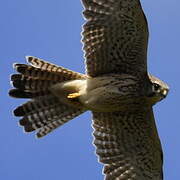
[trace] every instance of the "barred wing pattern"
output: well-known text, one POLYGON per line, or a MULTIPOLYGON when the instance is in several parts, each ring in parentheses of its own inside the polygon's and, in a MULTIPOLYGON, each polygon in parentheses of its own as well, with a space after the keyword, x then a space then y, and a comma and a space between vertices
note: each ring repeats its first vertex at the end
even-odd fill
POLYGON ((132 180, 162 180, 162 153, 160 141, 156 129, 152 109, 148 109, 147 111, 139 112, 129 112, 123 113, 117 112, 107 113, 93 112, 93 124, 94 132, 93 134, 95 138, 94 143, 97 148, 96 152, 99 157, 99 161, 104 164, 104 168, 105 180, 123 180, 127 179, 132 180))
POLYGON ((146 68, 147 64, 146 60, 148 35, 148 28, 146 18, 142 10, 139 0, 82 0, 85 9, 83 14, 87 20, 86 24, 84 25, 83 38, 86 62, 87 74, 93 77, 103 74, 112 73, 125 73, 138 75, 142 74, 146 74, 146 68))

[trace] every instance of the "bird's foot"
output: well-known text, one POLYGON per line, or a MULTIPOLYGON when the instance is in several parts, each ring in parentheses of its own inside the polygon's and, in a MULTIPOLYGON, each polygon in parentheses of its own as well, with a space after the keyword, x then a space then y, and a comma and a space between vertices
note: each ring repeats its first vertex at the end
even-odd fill
POLYGON ((78 98, 80 95, 79 91, 78 93, 74 93, 68 94, 67 98, 71 99, 78 98))

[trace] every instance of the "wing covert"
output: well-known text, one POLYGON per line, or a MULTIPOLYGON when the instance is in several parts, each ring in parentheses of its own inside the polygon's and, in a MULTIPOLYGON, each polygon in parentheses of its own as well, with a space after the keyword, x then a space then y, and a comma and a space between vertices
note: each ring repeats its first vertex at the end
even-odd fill
POLYGON ((122 73, 135 74, 142 73, 146 72, 146 59, 148 35, 148 31, 147 22, 139 1, 140 0, 86 0, 82 0, 84 5, 85 9, 83 13, 87 21, 83 27, 83 39, 86 63, 86 69, 88 75, 94 77, 102 74, 113 73, 122 73))
POLYGON ((160 141, 157 132, 153 114, 152 109, 141 112, 131 112, 125 113, 119 112, 107 113, 93 112, 93 124, 94 132, 93 134, 95 138, 94 143, 96 147, 96 153, 99 157, 99 161, 104 164, 104 168, 105 180, 116 180, 114 179, 122 180, 126 179, 141 180, 162 180, 162 151, 160 141))

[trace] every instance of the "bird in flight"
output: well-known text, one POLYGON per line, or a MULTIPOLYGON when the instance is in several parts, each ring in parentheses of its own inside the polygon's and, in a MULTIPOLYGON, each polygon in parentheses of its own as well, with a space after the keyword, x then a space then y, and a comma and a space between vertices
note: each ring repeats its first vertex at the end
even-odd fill
POLYGON ((11 80, 14 88, 9 91, 10 96, 17 98, 26 98, 31 100, 13 110, 15 116, 22 117, 19 122, 24 128, 25 132, 30 132, 35 131, 38 138, 42 137, 79 115, 89 110, 92 112, 93 118, 92 122, 94 131, 94 142, 99 161, 105 165, 103 171, 105 180, 163 180, 162 166, 163 162, 162 149, 155 123, 152 106, 166 97, 169 89, 168 85, 154 76, 148 73, 147 66, 148 25, 139 0, 82 0, 84 8, 83 14, 86 20, 82 31, 84 47, 86 68, 86 74, 78 73, 60 66, 55 65, 38 58, 30 56, 26 57, 28 64, 15 64, 14 67, 18 73, 11 76, 11 80))

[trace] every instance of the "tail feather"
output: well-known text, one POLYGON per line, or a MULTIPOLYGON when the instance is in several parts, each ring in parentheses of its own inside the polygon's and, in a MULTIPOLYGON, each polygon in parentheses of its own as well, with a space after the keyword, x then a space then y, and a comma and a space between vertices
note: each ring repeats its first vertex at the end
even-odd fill
POLYGON ((33 91, 18 89, 12 89, 9 91, 9 95, 12 97, 17 98, 26 98, 30 99, 31 98, 42 97, 47 95, 51 93, 50 92, 49 90, 43 91, 33 91))
POLYGON ((61 100, 56 96, 52 94, 52 93, 49 89, 55 84, 70 80, 83 79, 86 77, 85 75, 78 73, 72 71, 49 63, 40 59, 33 57, 28 56, 27 60, 31 65, 21 64, 15 64, 14 67, 19 74, 13 74, 11 77, 12 85, 16 88, 10 90, 9 93, 10 96, 18 98, 28 98, 33 99, 18 107, 14 111, 14 115, 23 118, 19 122, 20 125, 24 127, 25 132, 37 131, 37 137, 42 137, 77 116, 84 112, 83 108, 73 106, 66 103, 61 100))
POLYGON ((21 74, 14 74, 11 76, 11 80, 14 87, 18 89, 27 90, 37 90, 35 91, 44 90, 48 90, 50 86, 51 86, 57 83, 56 81, 48 80, 35 79, 31 77, 27 77, 21 74))
POLYGON ((56 65, 50 63, 35 57, 29 56, 26 57, 26 58, 29 64, 30 63, 33 67, 40 68, 42 70, 49 72, 59 73, 58 74, 60 78, 65 77, 67 81, 68 80, 72 80, 85 78, 85 75, 80 73, 75 72, 68 69, 64 68, 60 66, 56 66, 56 65))
MULTIPOLYGON (((31 132, 35 130, 41 129, 47 129, 47 127, 51 126, 51 124, 57 125, 56 128, 60 126, 77 116, 84 112, 83 110, 74 108, 60 103, 59 103, 55 105, 48 105, 44 107, 38 108, 40 107, 36 106, 37 109, 34 110, 29 113, 26 114, 19 122, 21 126, 25 126, 24 127, 25 132, 31 132)), ((51 132, 53 130, 52 128, 51 132)))
POLYGON ((22 105, 18 107, 14 110, 14 115, 17 116, 22 116, 32 113, 34 111, 36 111, 43 108, 48 107, 59 104, 59 100, 54 96, 50 95, 48 95, 44 97, 42 96, 39 97, 34 100, 29 101, 22 105))
POLYGON ((77 111, 72 112, 72 114, 69 114, 65 116, 60 118, 58 117, 57 116, 57 120, 55 120, 45 126, 44 126, 40 129, 36 135, 39 138, 44 136, 51 132, 60 126, 61 126, 65 123, 76 117, 84 112, 83 110, 78 110, 80 111, 75 110, 77 111))
POLYGON ((14 64, 14 69, 15 67, 16 71, 22 74, 27 77, 31 77, 35 79, 47 80, 60 81, 68 80, 69 79, 64 76, 62 76, 55 72, 52 72, 48 71, 33 67, 34 66, 23 64, 14 64))

